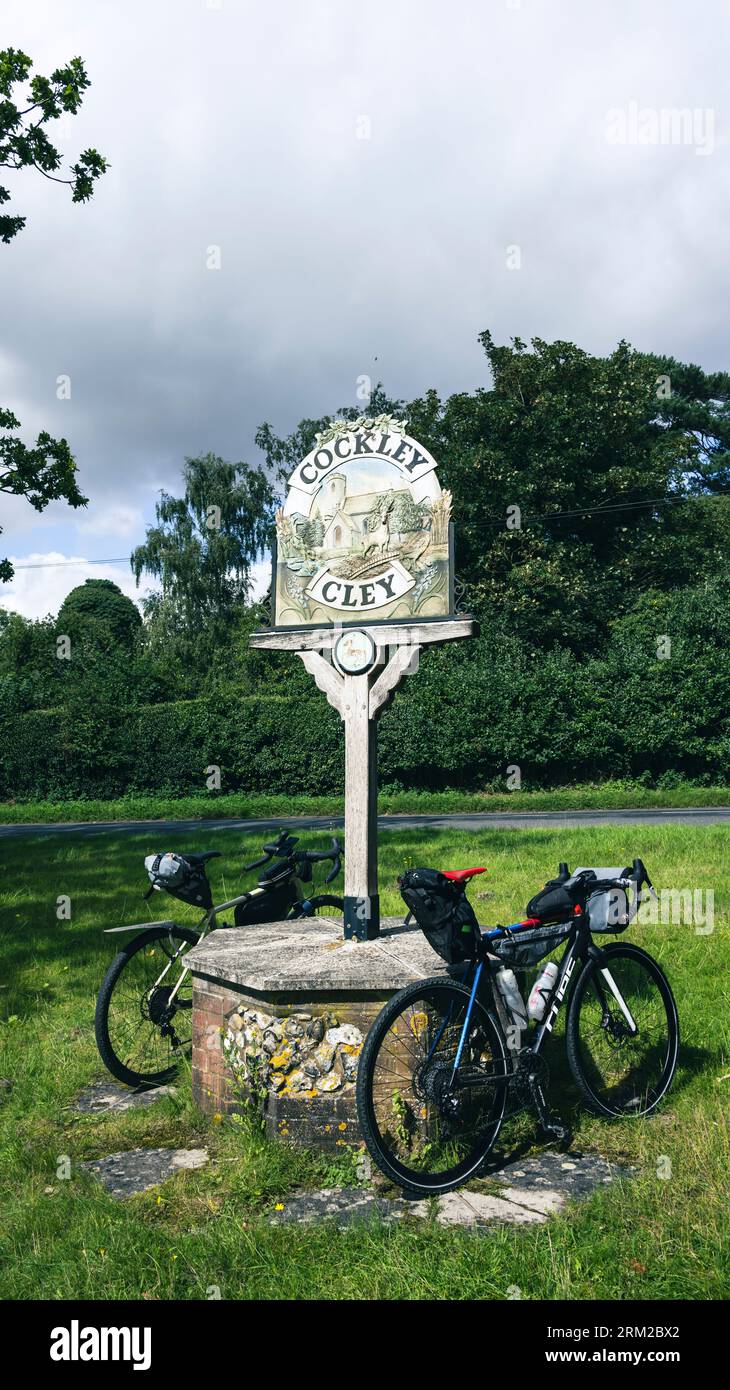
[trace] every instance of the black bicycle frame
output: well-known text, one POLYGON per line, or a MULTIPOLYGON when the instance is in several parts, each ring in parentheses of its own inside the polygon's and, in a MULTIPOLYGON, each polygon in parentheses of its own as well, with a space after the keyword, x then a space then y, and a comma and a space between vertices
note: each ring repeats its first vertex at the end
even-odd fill
MULTIPOLYGON (((528 1050, 535 1055, 539 1054, 547 1035, 551 1033, 571 983, 575 976, 576 965, 582 966, 587 958, 601 959, 602 952, 593 942, 585 915, 582 913, 576 917, 559 964, 559 973, 548 999, 544 1019, 539 1023, 534 1042, 528 1050)), ((452 1070, 452 1083, 456 1083, 456 1076, 467 1037, 472 1013, 484 967, 489 942, 528 929, 527 924, 517 923, 507 928, 497 928, 482 935, 483 954, 471 964, 465 983, 469 984, 469 978, 473 970, 469 1000, 452 1070)), ((434 1051, 448 1022, 448 1015, 442 1024, 431 1051, 434 1051)))

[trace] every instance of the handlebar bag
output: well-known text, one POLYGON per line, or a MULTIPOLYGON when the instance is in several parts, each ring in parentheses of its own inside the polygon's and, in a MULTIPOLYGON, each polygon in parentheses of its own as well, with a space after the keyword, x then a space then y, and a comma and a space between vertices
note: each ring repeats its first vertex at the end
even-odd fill
POLYGON ((475 958, 481 935, 477 919, 465 893, 464 886, 448 879, 437 870, 426 868, 414 868, 406 871, 398 880, 401 896, 435 952, 449 964, 458 964, 475 958))
POLYGON ((212 896, 210 886, 203 866, 192 863, 181 854, 169 853, 146 856, 144 863, 152 886, 147 896, 154 890, 164 890, 180 900, 197 907, 208 909, 212 906, 212 896))
POLYGON ((596 879, 595 886, 590 889, 585 906, 591 932, 620 933, 629 925, 630 917, 628 896, 625 890, 618 887, 608 886, 607 881, 631 876, 629 869, 616 866, 612 867, 598 867, 594 866, 590 869, 576 869, 574 878, 590 874, 596 879))
POLYGON ((584 906, 588 894, 590 882, 596 878, 592 870, 585 870, 581 874, 550 880, 543 887, 527 904, 526 917, 536 918, 545 923, 559 921, 568 917, 576 906, 584 906))
POLYGON ((603 889, 599 888, 588 896, 586 907, 591 932, 621 933, 629 924, 629 909, 626 891, 620 888, 603 889))

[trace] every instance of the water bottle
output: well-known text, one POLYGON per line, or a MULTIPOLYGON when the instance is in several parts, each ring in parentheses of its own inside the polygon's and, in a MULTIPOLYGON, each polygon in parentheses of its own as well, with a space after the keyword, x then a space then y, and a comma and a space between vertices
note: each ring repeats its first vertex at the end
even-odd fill
POLYGON ((535 1022, 540 1022, 543 1018, 548 1000, 558 976, 558 965, 553 961, 549 961, 545 967, 534 985, 528 1000, 528 1014, 530 1019, 535 1022))
POLYGON ((518 1029, 523 1030, 529 1027, 524 1002, 514 972, 509 968, 502 966, 496 971, 496 981, 511 1017, 513 1023, 518 1029))

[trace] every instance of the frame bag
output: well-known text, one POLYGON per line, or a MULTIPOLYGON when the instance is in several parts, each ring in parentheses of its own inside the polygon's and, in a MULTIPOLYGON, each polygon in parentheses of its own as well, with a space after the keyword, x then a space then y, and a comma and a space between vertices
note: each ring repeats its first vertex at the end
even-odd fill
POLYGON ((406 870, 397 882, 406 905, 434 950, 449 964, 459 964, 476 957, 481 935, 478 923, 472 907, 467 898, 463 886, 447 878, 439 871, 427 868, 406 870))
POLYGON ((510 936, 490 943, 489 950, 505 964, 517 969, 526 970, 536 965, 566 940, 572 929, 572 922, 537 927, 533 930, 523 930, 510 936))

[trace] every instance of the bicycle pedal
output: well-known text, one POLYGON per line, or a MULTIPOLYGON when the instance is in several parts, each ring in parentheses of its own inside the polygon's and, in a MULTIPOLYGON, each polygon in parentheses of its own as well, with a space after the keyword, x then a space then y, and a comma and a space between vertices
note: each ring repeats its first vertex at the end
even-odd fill
POLYGON ((552 1122, 542 1126, 546 1135, 556 1143, 559 1149, 564 1149, 568 1147, 572 1137, 572 1132, 568 1127, 558 1122, 552 1122))

